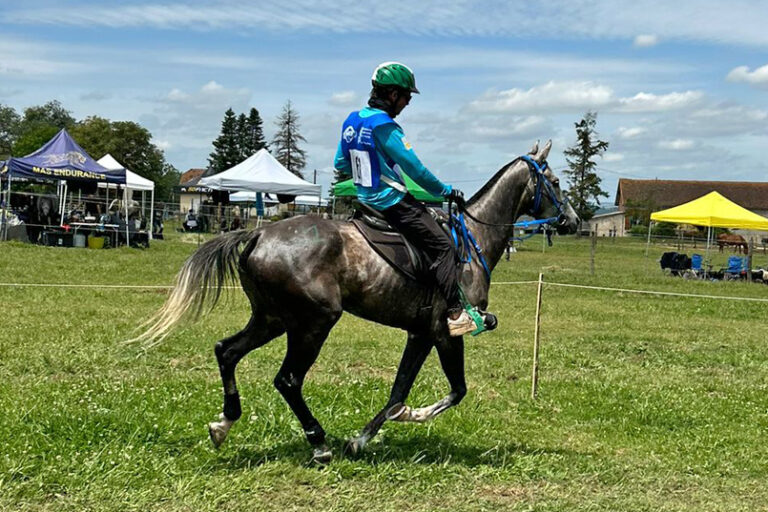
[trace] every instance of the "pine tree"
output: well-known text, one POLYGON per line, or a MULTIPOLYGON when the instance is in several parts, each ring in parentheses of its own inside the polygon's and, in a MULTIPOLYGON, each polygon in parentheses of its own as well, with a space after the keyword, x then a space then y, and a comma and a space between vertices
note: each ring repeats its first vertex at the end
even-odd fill
POLYGON ((248 138, 248 119, 242 112, 237 119, 237 134, 239 154, 239 161, 245 160, 253 154, 251 150, 248 138))
POLYGON ((258 110, 255 108, 251 108, 248 118, 248 128, 249 132, 248 141, 249 147, 253 153, 263 148, 270 149, 264 137, 263 128, 263 122, 258 110))
POLYGON ((569 168, 563 172, 567 177, 570 185, 569 196, 572 206, 581 219, 585 221, 591 218, 597 208, 591 200, 599 205, 599 197, 608 197, 607 193, 600 188, 601 179, 595 172, 596 164, 593 159, 597 156, 601 156, 608 148, 609 143, 598 139, 598 135, 595 129, 597 112, 587 112, 582 120, 575 124, 577 139, 575 144, 564 151, 569 168))
POLYGON ((209 164, 215 174, 216 173, 223 171, 241 162, 241 157, 237 127, 237 119, 233 110, 230 107, 225 113, 222 123, 221 133, 217 139, 213 141, 214 151, 210 153, 209 164))
POLYGON ((297 146, 299 142, 306 142, 306 140, 299 132, 299 115, 293 110, 290 99, 283 108, 282 114, 278 118, 275 123, 279 128, 272 141, 276 159, 290 171, 296 175, 303 179, 303 173, 300 171, 306 166, 306 159, 305 152, 297 146))

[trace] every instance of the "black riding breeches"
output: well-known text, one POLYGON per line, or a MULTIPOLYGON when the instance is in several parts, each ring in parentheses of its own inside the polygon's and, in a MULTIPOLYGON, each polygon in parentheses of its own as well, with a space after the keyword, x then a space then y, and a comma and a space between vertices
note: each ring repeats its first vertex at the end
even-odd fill
POLYGON ((400 202, 381 212, 388 222, 401 233, 405 236, 407 240, 426 254, 430 261, 430 269, 435 279, 436 285, 442 294, 446 298, 449 309, 461 307, 458 289, 460 269, 457 264, 458 260, 454 247, 447 235, 427 210, 425 206, 409 193, 400 202))

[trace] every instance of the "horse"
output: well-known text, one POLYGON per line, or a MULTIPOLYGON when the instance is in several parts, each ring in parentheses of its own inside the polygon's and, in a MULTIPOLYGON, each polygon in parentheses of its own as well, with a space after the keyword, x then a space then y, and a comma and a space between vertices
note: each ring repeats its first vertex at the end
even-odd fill
POLYGON ((746 241, 743 236, 736 234, 722 233, 717 236, 717 243, 719 250, 719 252, 723 252, 724 246, 733 246, 740 253, 747 254, 749 249, 746 241))
MULTIPOLYGON (((175 287, 160 310, 145 325, 145 332, 134 339, 149 346, 160 341, 188 312, 196 317, 216 303, 224 284, 238 276, 253 313, 247 325, 239 332, 214 344, 224 392, 223 409, 218 420, 209 424, 210 439, 218 448, 242 413, 235 375, 236 364, 248 353, 287 332, 287 352, 273 383, 301 424, 315 463, 327 463, 332 457, 323 428, 308 407, 302 394, 302 384, 331 330, 344 311, 375 322, 407 331, 407 340, 388 401, 358 435, 347 441, 343 452, 356 455, 387 421, 426 422, 461 402, 466 393, 463 337, 450 337, 446 326, 447 301, 429 284, 420 283, 395 270, 374 251, 352 223, 300 215, 249 231, 242 230, 223 234, 201 246, 185 263, 177 275, 175 287), (417 374, 434 346, 451 389, 447 396, 430 406, 413 408, 405 404, 417 374)), ((549 219, 562 234, 575 232, 580 220, 560 191, 559 180, 545 164, 552 145, 550 140, 540 150, 537 142, 530 153, 503 166, 466 204, 467 225, 486 258, 487 268, 475 258, 462 269, 461 286, 469 302, 483 310, 487 308, 491 269, 499 262, 519 216, 527 213, 539 219, 549 219)))

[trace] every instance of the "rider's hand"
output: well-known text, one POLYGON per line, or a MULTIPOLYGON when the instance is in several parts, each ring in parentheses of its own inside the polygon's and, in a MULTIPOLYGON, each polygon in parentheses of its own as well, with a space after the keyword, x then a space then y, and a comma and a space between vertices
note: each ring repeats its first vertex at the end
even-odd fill
POLYGON ((463 192, 459 189, 453 188, 447 197, 448 200, 453 202, 461 209, 463 209, 465 205, 465 201, 463 192))

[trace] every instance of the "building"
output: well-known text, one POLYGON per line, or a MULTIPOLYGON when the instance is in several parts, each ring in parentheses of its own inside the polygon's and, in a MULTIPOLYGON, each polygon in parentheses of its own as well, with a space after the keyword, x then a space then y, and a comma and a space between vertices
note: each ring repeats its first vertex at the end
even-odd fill
POLYGON ((648 219, 652 212, 674 207, 701 197, 710 192, 716 191, 730 200, 759 215, 768 217, 768 182, 697 181, 669 180, 641 180, 621 178, 618 183, 615 204, 624 215, 624 230, 627 231, 634 225, 642 224, 647 225, 648 219))
POLYGON ((625 212, 617 210, 615 211, 595 214, 590 220, 585 223, 589 233, 596 231, 598 237, 625 236, 626 231, 625 224, 625 212))
POLYGON ((191 210, 195 212, 199 212, 202 201, 209 199, 212 192, 210 188, 197 186, 197 184, 206 172, 206 169, 198 168, 192 168, 181 175, 179 185, 173 189, 179 193, 179 208, 181 213, 186 213, 191 210))

